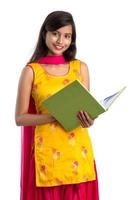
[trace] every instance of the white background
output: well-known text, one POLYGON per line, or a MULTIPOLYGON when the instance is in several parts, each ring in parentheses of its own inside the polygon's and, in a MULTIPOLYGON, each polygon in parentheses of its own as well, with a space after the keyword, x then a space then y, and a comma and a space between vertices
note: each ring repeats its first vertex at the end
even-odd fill
POLYGON ((0 186, 0 199, 7 200, 11 199, 14 200, 19 200, 20 172, 20 142, 21 138, 20 131, 20 127, 15 126, 14 115, 18 81, 22 69, 31 56, 35 46, 40 28, 45 18, 49 12, 56 10, 66 10, 73 14, 77 30, 77 42, 78 50, 77 57, 88 64, 89 68, 91 83, 91 91, 98 99, 100 99, 115 92, 123 86, 127 86, 126 90, 112 106, 108 112, 100 116, 89 130, 93 145, 98 172, 100 196, 100 200, 115 200, 119 199, 124 200, 129 199, 134 199, 133 187, 134 175, 134 160, 133 151, 134 153, 133 136, 134 132, 133 125, 133 116, 134 110, 133 106, 134 100, 133 92, 134 78, 133 72, 134 62, 134 8, 132 0, 92 0, 88 1, 76 0, 67 1, 63 0, 39 0, 19 1, 15 0, 9 1, 5 0, 0 6, 0 97, 0 186))

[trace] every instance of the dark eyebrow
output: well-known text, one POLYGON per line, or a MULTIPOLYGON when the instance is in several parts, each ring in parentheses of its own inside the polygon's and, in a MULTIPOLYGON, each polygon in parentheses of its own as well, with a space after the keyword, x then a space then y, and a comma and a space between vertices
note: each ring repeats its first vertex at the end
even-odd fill
POLYGON ((72 35, 72 33, 66 33, 64 34, 71 35, 72 35))
MULTIPOLYGON (((64 34, 71 35, 72 35, 72 33, 66 33, 64 34)), ((52 32, 56 32, 61 33, 57 30, 55 31, 52 32)))

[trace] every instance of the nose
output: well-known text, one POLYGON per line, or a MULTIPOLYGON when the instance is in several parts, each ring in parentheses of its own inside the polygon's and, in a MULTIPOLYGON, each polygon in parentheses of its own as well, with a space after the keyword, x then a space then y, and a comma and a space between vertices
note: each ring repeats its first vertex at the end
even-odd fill
POLYGON ((62 44, 63 40, 62 36, 60 34, 57 40, 57 43, 60 44, 62 44))

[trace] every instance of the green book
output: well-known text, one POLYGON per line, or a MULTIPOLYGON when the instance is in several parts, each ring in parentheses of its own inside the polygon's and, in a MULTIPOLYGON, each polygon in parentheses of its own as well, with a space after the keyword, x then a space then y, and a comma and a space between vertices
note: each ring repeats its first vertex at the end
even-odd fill
POLYGON ((99 115, 107 111, 110 106, 114 101, 122 92, 125 88, 125 87, 121 89, 121 90, 110 96, 101 101, 101 103, 97 101, 85 87, 77 80, 76 80, 71 83, 51 96, 43 102, 43 106, 48 109, 48 110, 56 119, 67 132, 72 130, 76 128, 81 125, 80 124, 78 117, 77 119, 77 114, 80 110, 84 110, 85 111, 89 114, 91 118, 95 118, 99 115))

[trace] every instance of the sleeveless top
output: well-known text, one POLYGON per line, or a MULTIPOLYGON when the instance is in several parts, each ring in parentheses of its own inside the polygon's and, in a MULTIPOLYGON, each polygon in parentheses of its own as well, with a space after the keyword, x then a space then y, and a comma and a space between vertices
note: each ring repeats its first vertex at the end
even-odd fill
MULTIPOLYGON (((34 141, 35 151, 35 159, 36 181, 36 186, 46 186, 44 187, 51 186, 70 184, 74 184, 89 181, 95 180, 94 157, 90 137, 87 128, 83 128, 80 126, 72 131, 67 133, 58 122, 53 122, 45 124, 36 126, 35 131, 34 141)), ((34 98, 36 109, 38 114, 43 114, 48 113, 48 110, 42 106, 42 102, 50 96, 70 83, 76 79, 82 82, 82 78, 80 74, 80 60, 74 60, 69 63, 69 70, 67 74, 60 76, 50 74, 43 68, 41 64, 37 63, 30 63, 29 65, 33 70, 34 74, 34 78, 32 90, 32 97, 34 98)))

